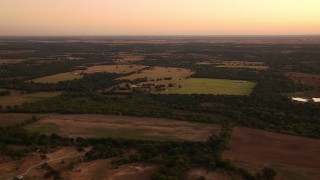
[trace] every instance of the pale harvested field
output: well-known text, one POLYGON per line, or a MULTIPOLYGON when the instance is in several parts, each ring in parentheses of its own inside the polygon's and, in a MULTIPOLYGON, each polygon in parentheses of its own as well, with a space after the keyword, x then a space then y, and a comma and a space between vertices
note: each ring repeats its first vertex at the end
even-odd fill
POLYGON ((265 166, 269 166, 275 169, 278 173, 278 179, 296 179, 303 180, 320 179, 320 158, 319 154, 320 146, 320 140, 302 137, 288 135, 241 127, 236 127, 234 131, 229 145, 230 149, 224 152, 223 157, 230 160, 237 165, 247 168, 253 172, 258 172, 265 166))
POLYGON ((34 50, 0 50, 0 54, 4 54, 8 55, 8 54, 12 55, 16 54, 31 53, 36 51, 34 50))
POLYGON ((148 66, 138 65, 99 65, 95 66, 87 67, 87 70, 84 70, 83 73, 89 73, 87 74, 102 72, 115 73, 124 74, 134 72, 136 72, 142 69, 147 67, 148 66))
POLYGON ((0 59, 0 63, 1 65, 4 64, 11 64, 18 63, 26 61, 25 59, 0 59))
POLYGON ((218 134, 220 130, 220 125, 210 125, 206 124, 182 121, 159 118, 147 118, 127 116, 92 115, 80 115, 54 115, 44 118, 41 120, 26 127, 28 129, 32 131, 38 131, 46 133, 58 133, 65 136, 72 137, 104 137, 121 138, 134 139, 165 140, 179 140, 202 141, 206 141, 209 136, 213 134, 218 134))
POLYGON ((63 81, 78 79, 82 78, 84 76, 80 74, 80 71, 73 71, 75 72, 71 72, 61 73, 57 74, 43 77, 31 80, 37 83, 57 83, 63 81))

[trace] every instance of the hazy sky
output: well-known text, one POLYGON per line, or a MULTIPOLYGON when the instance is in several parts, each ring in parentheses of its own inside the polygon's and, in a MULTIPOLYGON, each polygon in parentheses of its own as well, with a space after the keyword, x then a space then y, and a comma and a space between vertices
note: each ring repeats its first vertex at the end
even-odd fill
POLYGON ((0 35, 225 35, 276 34, 320 34, 320 0, 0 0, 0 35))

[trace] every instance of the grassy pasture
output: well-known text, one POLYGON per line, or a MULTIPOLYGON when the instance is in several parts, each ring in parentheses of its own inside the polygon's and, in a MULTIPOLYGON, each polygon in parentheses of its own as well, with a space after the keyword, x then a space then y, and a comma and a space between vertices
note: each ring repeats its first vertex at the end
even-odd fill
POLYGON ((8 96, 0 97, 0 105, 3 106, 9 106, 20 105, 26 102, 34 102, 39 101, 44 99, 53 97, 57 96, 61 94, 61 92, 37 92, 39 93, 21 94, 16 94, 8 96))
POLYGON ((67 72, 65 73, 61 73, 57 74, 44 77, 38 78, 31 81, 33 81, 37 83, 57 83, 61 81, 73 80, 74 79, 79 79, 83 77, 79 72, 67 72))
POLYGON ((145 118, 126 116, 119 116, 97 115, 86 114, 78 115, 55 115, 46 117, 37 122, 27 126, 26 128, 33 132, 56 133, 70 137, 105 137, 120 138, 133 139, 156 140, 160 141, 169 140, 179 140, 202 141, 206 141, 208 137, 214 133, 219 133, 220 129, 220 125, 211 125, 199 123, 165 119, 161 118, 145 118))
POLYGON ((169 89, 168 91, 164 91, 163 93, 168 94, 216 94, 237 95, 250 95, 252 91, 256 84, 252 82, 244 81, 233 80, 223 79, 198 78, 189 78, 183 83, 182 84, 182 88, 177 88, 169 89))

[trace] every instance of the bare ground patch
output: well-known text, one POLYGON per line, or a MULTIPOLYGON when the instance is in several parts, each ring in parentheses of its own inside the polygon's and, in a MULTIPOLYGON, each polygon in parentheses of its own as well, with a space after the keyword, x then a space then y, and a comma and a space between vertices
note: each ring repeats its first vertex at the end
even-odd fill
POLYGON ((157 168, 155 165, 148 164, 144 163, 138 163, 122 165, 118 167, 113 166, 111 163, 113 159, 101 159, 99 160, 82 163, 76 166, 77 171, 72 171, 64 172, 62 175, 63 178, 75 179, 80 180, 95 179, 118 180, 136 179, 143 180, 147 180, 151 179, 152 174, 156 172, 157 168))
POLYGON ((243 178, 237 175, 230 174, 229 172, 219 171, 209 171, 202 169, 190 169, 186 174, 186 180, 196 180, 201 178, 199 177, 203 177, 207 180, 225 180, 236 179, 240 180, 243 179, 243 178))

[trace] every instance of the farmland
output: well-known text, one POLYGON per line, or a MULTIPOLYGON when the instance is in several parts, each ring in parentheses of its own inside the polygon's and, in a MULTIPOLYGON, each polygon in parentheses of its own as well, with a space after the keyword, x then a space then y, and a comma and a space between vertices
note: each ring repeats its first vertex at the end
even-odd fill
POLYGON ((0 116, 0 127, 5 127, 16 124, 17 123, 23 122, 24 121, 30 118, 31 118, 32 115, 31 114, 27 114, 11 113, 1 113, 0 116))
POLYGON ((26 61, 25 59, 0 59, 0 64, 9 64, 20 63, 26 61))
POLYGON ((224 158, 230 159, 237 164, 248 169, 253 172, 257 172, 263 166, 267 165, 273 168, 279 172, 279 179, 301 179, 299 180, 319 179, 320 175, 319 171, 320 165, 320 158, 318 155, 318 151, 320 148, 320 141, 313 139, 294 136, 286 135, 270 132, 240 127, 235 127, 228 150, 223 154, 224 158))
POLYGON ((9 106, 20 105, 27 102, 34 102, 49 98, 57 96, 61 94, 61 92, 36 92, 38 93, 22 94, 16 94, 8 96, 2 97, 0 97, 0 105, 4 107, 9 106))
POLYGON ((56 133, 70 137, 107 137, 118 138, 135 139, 166 140, 181 140, 204 141, 213 133, 219 134, 219 125, 210 125, 198 123, 185 122, 181 121, 165 119, 147 118, 142 118, 126 116, 114 116, 92 115, 54 115, 49 117, 41 119, 42 120, 26 127, 31 131, 35 131, 45 133, 56 133))
POLYGON ((61 81, 73 80, 74 79, 79 79, 83 77, 79 72, 68 72, 64 73, 61 73, 53 75, 48 76, 35 79, 31 80, 37 83, 57 83, 61 81))
POLYGON ((3 49, 0 53, 0 83, 0 180, 23 174, 26 179, 103 179, 107 178, 114 179, 210 179, 319 179, 319 159, 317 153, 320 148, 320 107, 318 103, 310 102, 297 103, 291 100, 291 96, 304 97, 318 97, 319 93, 320 58, 320 37, 248 37, 76 37, 10 38, 0 39, 0 44, 3 49), (41 166, 42 162, 47 162, 48 166, 41 166), (11 64, 9 60, 18 60, 11 64))
POLYGON ((231 80, 223 79, 219 79, 197 78, 190 78, 181 84, 181 88, 170 89, 163 93, 176 94, 216 94, 237 95, 250 95, 250 94, 255 86, 255 83, 251 82, 243 81, 231 80))

